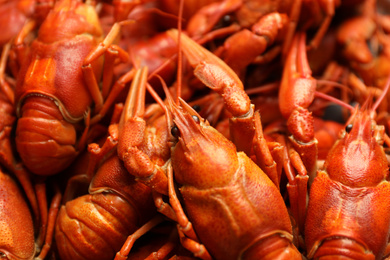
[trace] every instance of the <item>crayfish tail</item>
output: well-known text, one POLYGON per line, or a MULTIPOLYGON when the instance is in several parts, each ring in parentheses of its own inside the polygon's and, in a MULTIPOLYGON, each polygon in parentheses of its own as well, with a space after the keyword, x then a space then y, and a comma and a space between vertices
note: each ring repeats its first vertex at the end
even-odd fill
POLYGON ((277 259, 280 260, 284 259, 295 260, 302 259, 302 256, 292 242, 286 237, 280 236, 276 234, 275 235, 268 237, 257 242, 244 252, 241 259, 248 260, 256 259, 271 260, 277 259))
POLYGON ((336 259, 361 260, 372 260, 376 258, 373 253, 365 248, 364 246, 355 241, 345 237, 339 237, 341 238, 336 238, 323 241, 319 248, 318 247, 316 251, 312 250, 308 255, 308 259, 319 259, 323 260, 328 259, 333 259, 338 258, 336 259))
POLYGON ((55 174, 66 168, 74 159, 78 155, 75 147, 77 134, 74 126, 70 123, 62 119, 60 112, 52 101, 46 98, 38 97, 29 97, 26 101, 22 108, 21 118, 19 118, 16 130, 16 147, 23 162, 29 170, 36 174, 46 176, 55 174))

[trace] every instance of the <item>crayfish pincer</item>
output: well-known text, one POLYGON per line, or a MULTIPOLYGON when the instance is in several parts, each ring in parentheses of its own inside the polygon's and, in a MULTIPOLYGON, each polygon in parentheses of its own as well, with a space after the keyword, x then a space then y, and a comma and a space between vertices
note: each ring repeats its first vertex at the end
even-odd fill
POLYGON ((171 98, 168 107, 171 114, 171 131, 174 144, 171 149, 171 167, 168 167, 169 191, 170 202, 177 216, 182 244, 199 257, 206 259, 275 259, 301 259, 301 255, 293 243, 292 226, 288 212, 281 195, 278 189, 262 170, 243 152, 237 152, 235 145, 212 127, 193 110, 184 100, 180 99, 181 105, 175 104, 171 98), (178 185, 181 200, 179 201, 173 185, 178 185))

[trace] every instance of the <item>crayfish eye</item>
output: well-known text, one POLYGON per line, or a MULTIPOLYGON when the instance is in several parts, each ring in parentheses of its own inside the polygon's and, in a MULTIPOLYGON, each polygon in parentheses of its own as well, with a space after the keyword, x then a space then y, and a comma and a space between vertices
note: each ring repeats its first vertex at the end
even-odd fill
POLYGON ((379 55, 377 54, 381 52, 380 45, 378 47, 375 43, 374 45, 371 39, 367 39, 366 42, 367 46, 368 46, 371 53, 372 54, 375 56, 379 55))
POLYGON ((197 112, 199 112, 201 109, 200 105, 193 105, 192 108, 197 112))
POLYGON ((214 27, 214 29, 218 29, 222 28, 227 27, 233 23, 234 21, 233 17, 230 15, 226 15, 222 17, 219 21, 214 27))
POLYGON ((350 132, 352 129, 353 125, 352 124, 348 124, 345 129, 346 132, 349 133, 350 133, 350 132))
POLYGON ((233 19, 232 15, 226 15, 222 17, 221 23, 223 27, 226 27, 233 23, 234 19, 233 19))
POLYGON ((171 132, 172 136, 176 138, 180 136, 180 132, 177 126, 173 126, 171 129, 171 132))
POLYGON ((0 259, 8 259, 5 253, 1 252, 0 253, 0 259))
POLYGON ((199 117, 194 115, 192 115, 192 117, 196 123, 200 123, 199 117))

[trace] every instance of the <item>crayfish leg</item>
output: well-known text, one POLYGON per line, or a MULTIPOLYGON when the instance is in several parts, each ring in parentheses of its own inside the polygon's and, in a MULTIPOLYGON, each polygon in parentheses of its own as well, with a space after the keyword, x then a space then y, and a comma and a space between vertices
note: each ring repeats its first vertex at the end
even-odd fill
POLYGON ((191 222, 188 219, 179 200, 174 186, 172 165, 170 163, 167 168, 169 191, 169 200, 173 210, 176 214, 178 223, 177 227, 182 245, 187 249, 192 252, 193 252, 196 257, 199 257, 205 260, 210 260, 212 259, 210 255, 204 245, 198 242, 199 241, 196 235, 191 222))
POLYGON ((83 72, 86 83, 93 99, 95 103, 95 113, 99 113, 101 110, 105 102, 103 98, 107 95, 109 87, 109 79, 112 78, 112 69, 115 62, 115 56, 121 60, 121 62, 127 62, 129 59, 129 54, 125 51, 119 47, 113 44, 120 32, 121 23, 115 23, 110 31, 104 40, 92 50, 89 54, 84 60, 82 67, 83 72), (109 58, 103 69, 103 77, 107 78, 102 80, 104 83, 102 91, 100 89, 98 85, 96 72, 92 65, 103 61, 98 59, 107 52, 109 53, 109 58))
POLYGON ((8 44, 4 45, 1 56, 0 63, 0 91, 4 93, 4 94, 7 98, 11 104, 14 104, 14 92, 12 88, 8 82, 6 81, 5 76, 6 63, 7 63, 9 53, 11 45, 9 42, 8 44))
POLYGON ((127 238, 120 251, 116 253, 114 260, 124 260, 128 259, 128 256, 136 240, 140 238, 141 236, 145 234, 153 228, 164 221, 164 218, 160 215, 158 215, 146 223, 127 238))
POLYGON ((41 260, 45 259, 49 252, 51 248, 54 234, 54 231, 58 214, 59 209, 61 204, 62 196, 62 195, 58 187, 56 185, 55 189, 55 193, 53 198, 52 199, 49 210, 47 214, 47 223, 42 223, 42 225, 47 225, 47 228, 45 230, 46 234, 44 234, 44 243, 41 248, 40 254, 34 259, 37 260, 41 260))
MULTIPOLYGON (((260 116, 260 112, 256 111, 254 116, 255 124, 255 129, 256 131, 253 147, 257 162, 261 168, 273 182, 275 186, 279 188, 281 175, 281 169, 278 165, 274 160, 263 133, 260 116)), ((278 148, 274 147, 273 150, 278 148)))

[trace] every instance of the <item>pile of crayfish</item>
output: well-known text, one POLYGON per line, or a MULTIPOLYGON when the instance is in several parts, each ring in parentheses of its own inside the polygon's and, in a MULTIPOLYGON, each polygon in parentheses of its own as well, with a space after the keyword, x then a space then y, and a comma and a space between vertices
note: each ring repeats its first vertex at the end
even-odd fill
POLYGON ((95 0, 0 0, 0 202, 0 259, 183 259, 390 259, 390 3, 377 0, 295 0, 281 1, 237 0, 95 0))

